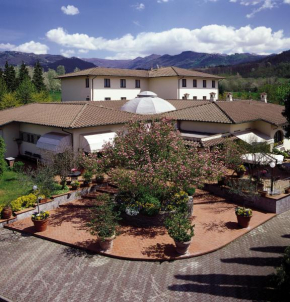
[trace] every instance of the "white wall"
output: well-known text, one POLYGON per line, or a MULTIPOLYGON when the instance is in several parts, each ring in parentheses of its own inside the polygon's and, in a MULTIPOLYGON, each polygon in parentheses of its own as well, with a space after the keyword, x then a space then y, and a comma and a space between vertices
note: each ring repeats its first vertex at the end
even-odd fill
POLYGON ((162 77, 158 78, 150 78, 149 81, 149 91, 156 93, 158 97, 165 99, 178 99, 178 81, 177 77, 162 77))
POLYGON ((128 100, 135 98, 142 91, 148 90, 148 81, 147 79, 119 77, 97 77, 93 79, 93 94, 92 99, 95 101, 102 101, 106 98, 111 98, 111 100, 120 100, 123 96, 128 100), (126 79, 126 88, 120 88, 120 79, 126 79), (104 79, 110 79, 110 87, 105 89, 104 85, 104 79), (135 88, 135 80, 140 80, 140 88, 135 88))
POLYGON ((85 101, 88 96, 91 100, 91 79, 90 82, 90 88, 86 88, 86 84, 85 81, 86 77, 73 77, 69 78, 65 78, 61 79, 62 99, 63 102, 72 101, 85 101))
POLYGON ((186 79, 186 86, 188 87, 182 87, 182 79, 179 79, 179 85, 180 89, 179 90, 179 94, 178 98, 181 100, 185 93, 189 94, 188 99, 192 99, 196 96, 198 100, 202 100, 204 96, 205 96, 207 100, 210 100, 210 93, 215 91, 216 95, 216 99, 218 99, 218 81, 214 79, 196 79, 197 81, 197 87, 193 87, 193 78, 183 78, 186 79), (207 86, 206 88, 203 88, 203 80, 206 80, 207 86), (217 88, 212 88, 212 80, 216 81, 215 82, 215 87, 217 88))

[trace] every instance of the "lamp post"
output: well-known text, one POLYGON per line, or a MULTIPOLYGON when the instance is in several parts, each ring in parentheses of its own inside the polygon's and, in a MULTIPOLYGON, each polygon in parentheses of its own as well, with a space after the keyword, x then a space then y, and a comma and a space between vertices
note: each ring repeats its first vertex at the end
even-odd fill
POLYGON ((269 164, 271 168, 271 195, 273 195, 273 191, 274 177, 273 172, 274 174, 274 169, 276 165, 277 164, 273 161, 269 164))
MULTIPOLYGON (((37 200, 38 214, 40 213, 39 203, 41 198, 42 197, 37 196, 37 200)), ((37 185, 34 185, 33 188, 35 195, 38 188, 37 185)))

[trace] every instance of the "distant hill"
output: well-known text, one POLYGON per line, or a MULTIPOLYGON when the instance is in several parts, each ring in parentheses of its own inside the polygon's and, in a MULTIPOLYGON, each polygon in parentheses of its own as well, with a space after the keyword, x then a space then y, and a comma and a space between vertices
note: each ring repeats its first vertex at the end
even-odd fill
POLYGON ((265 57, 255 62, 250 62, 239 64, 233 66, 227 65, 229 66, 218 66, 201 69, 203 71, 210 73, 222 75, 234 75, 239 74, 244 77, 273 77, 273 76, 277 77, 290 78, 290 50, 282 52, 281 54, 272 55, 265 57))
POLYGON ((131 60, 112 60, 89 58, 83 58, 83 60, 93 63, 98 66, 105 67, 117 68, 138 69, 145 69, 156 68, 157 66, 164 67, 171 66, 175 66, 183 68, 197 68, 214 66, 223 65, 233 65, 246 62, 251 62, 259 60, 265 57, 265 56, 258 55, 246 53, 240 54, 225 55, 223 54, 213 54, 201 53, 189 51, 185 51, 177 55, 162 55, 162 56, 154 54, 143 58, 139 57, 135 59, 131 60))
POLYGON ((27 53, 12 51, 5 51, 0 53, 0 67, 4 67, 7 60, 10 65, 18 66, 16 65, 21 65, 22 61, 29 66, 34 66, 37 60, 38 60, 46 72, 49 68, 56 69, 60 65, 64 65, 66 72, 73 72, 76 67, 80 69, 85 69, 95 67, 94 63, 87 62, 81 59, 73 57, 71 58, 67 58, 63 56, 59 55, 52 55, 48 54, 44 55, 38 55, 31 53, 27 53))

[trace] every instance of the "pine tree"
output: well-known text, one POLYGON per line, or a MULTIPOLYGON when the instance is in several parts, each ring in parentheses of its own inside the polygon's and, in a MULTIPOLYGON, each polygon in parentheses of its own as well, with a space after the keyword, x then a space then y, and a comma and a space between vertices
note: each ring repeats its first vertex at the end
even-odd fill
POLYGON ((285 108, 282 114, 283 114, 283 116, 287 119, 288 125, 287 124, 284 128, 286 132, 285 135, 286 138, 290 138, 290 93, 289 93, 286 98, 285 103, 284 101, 285 107, 285 108))
POLYGON ((35 86, 33 84, 30 79, 31 78, 25 77, 23 81, 21 83, 16 91, 16 98, 20 104, 26 104, 34 102, 33 99, 33 94, 36 90, 35 86))
POLYGON ((4 77, 8 91, 13 92, 16 88, 16 75, 15 70, 13 66, 8 64, 8 63, 6 60, 4 72, 4 77))
POLYGON ((37 61, 34 68, 33 78, 32 82, 34 85, 38 93, 39 92, 45 90, 46 90, 45 83, 44 85, 43 71, 41 66, 39 62, 40 61, 37 61))
POLYGON ((26 77, 30 79, 28 69, 23 61, 22 62, 22 63, 19 70, 18 80, 18 84, 20 85, 26 77))
POLYGON ((0 68, 0 80, 5 78, 4 77, 4 76, 2 68, 0 68))

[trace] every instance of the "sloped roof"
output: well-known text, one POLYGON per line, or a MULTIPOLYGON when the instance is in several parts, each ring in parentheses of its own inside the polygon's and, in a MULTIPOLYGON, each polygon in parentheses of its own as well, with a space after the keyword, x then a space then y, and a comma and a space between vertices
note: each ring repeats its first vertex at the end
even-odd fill
POLYGON ((209 78, 222 79, 223 77, 197 71, 191 70, 175 67, 166 67, 150 70, 143 70, 123 69, 97 67, 83 70, 71 73, 68 73, 64 75, 58 76, 59 79, 71 77, 86 76, 94 76, 129 77, 144 78, 167 77, 185 76, 190 77, 196 77, 209 78))

